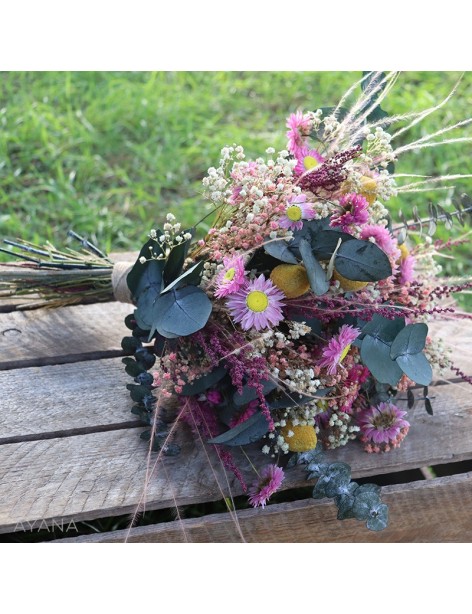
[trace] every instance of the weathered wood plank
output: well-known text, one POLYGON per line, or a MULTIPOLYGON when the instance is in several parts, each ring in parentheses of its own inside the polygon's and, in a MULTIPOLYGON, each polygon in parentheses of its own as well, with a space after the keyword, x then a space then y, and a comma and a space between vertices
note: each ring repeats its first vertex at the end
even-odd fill
POLYGON ((434 320, 428 323, 429 331, 429 335, 434 339, 442 338, 446 348, 452 351, 451 358, 454 365, 463 371, 466 375, 472 375, 472 319, 462 319, 453 318, 447 319, 434 320))
POLYGON ((48 364, 58 364, 121 354, 121 340, 128 330, 124 324, 124 317, 132 311, 132 306, 123 303, 113 302, 88 305, 72 306, 59 309, 42 309, 31 311, 18 311, 0 314, 0 370, 10 369, 48 364))
MULTIPOLYGON (((242 494, 241 486, 230 473, 226 477, 214 452, 203 448, 190 437, 183 426, 176 429, 183 450, 179 456, 165 459, 158 463, 156 472, 150 478, 146 489, 147 447, 138 437, 140 429, 132 429, 92 433, 43 441, 30 441, 0 446, 0 532, 12 531, 18 522, 30 522, 40 519, 50 523, 58 519, 75 521, 117 515, 133 512, 145 493, 146 509, 159 509, 192 503, 217 500, 230 494, 242 494)), ((329 459, 348 462, 352 467, 354 477, 362 477, 472 458, 472 408, 469 389, 463 386, 451 385, 436 387, 435 416, 430 417, 423 410, 414 412, 410 433, 401 448, 384 455, 365 454, 356 443, 329 453, 329 459)), ((288 471, 284 489, 306 485, 304 472, 299 467, 288 471)), ((237 455, 237 462, 250 480, 252 474, 244 457, 237 455)), ((260 458, 260 453, 255 447, 250 456, 260 458)))
POLYGON ((68 539, 56 540, 56 543, 86 542, 91 543, 143 542, 147 543, 178 542, 197 542, 306 543, 357 543, 361 542, 378 543, 413 543, 472 542, 472 473, 385 487, 381 498, 389 505, 389 525, 383 532, 372 532, 366 529, 363 523, 353 520, 337 521, 336 508, 332 502, 308 500, 271 505, 264 510, 252 509, 237 511, 236 518, 228 513, 215 514, 196 519, 190 519, 68 539))
POLYGON ((130 423, 141 424, 130 412, 131 403, 126 384, 132 381, 126 374, 120 357, 86 362, 0 371, 0 388, 2 395, 0 402, 0 444, 10 443, 30 438, 39 439, 52 436, 59 437, 60 433, 70 435, 79 430, 91 432, 96 427, 130 426, 130 423))

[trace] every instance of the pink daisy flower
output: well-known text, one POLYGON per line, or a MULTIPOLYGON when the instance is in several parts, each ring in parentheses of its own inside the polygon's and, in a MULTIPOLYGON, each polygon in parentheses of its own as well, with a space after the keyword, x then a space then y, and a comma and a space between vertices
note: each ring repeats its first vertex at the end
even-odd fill
POLYGON ((367 211, 369 204, 366 198, 360 195, 353 193, 349 193, 340 198, 339 203, 343 210, 333 215, 330 222, 330 227, 340 227, 342 231, 347 232, 353 226, 359 226, 367 223, 369 216, 367 211))
POLYGON ((290 115, 287 119, 286 125, 289 129, 286 134, 288 139, 287 148, 290 152, 292 152, 303 144, 303 136, 307 136, 310 132, 311 128, 311 120, 310 115, 306 114, 299 110, 297 112, 290 115))
POLYGON ((397 448, 408 433, 410 425, 408 421, 404 419, 406 412, 401 410, 396 406, 391 403, 383 402, 376 406, 372 406, 367 409, 360 412, 357 418, 358 423, 360 427, 361 439, 367 452, 382 452, 389 451, 392 447, 397 448))
POLYGON ((250 490, 249 503, 254 507, 260 506, 264 508, 270 496, 276 492, 280 487, 284 479, 284 470, 276 465, 271 464, 266 466, 261 472, 258 480, 254 482, 250 490))
POLYGON ((397 246, 397 244, 387 228, 375 225, 367 225, 362 230, 360 238, 366 240, 373 238, 377 246, 385 252, 390 257, 395 261, 401 256, 401 253, 397 246))
POLYGON ((248 282, 234 294, 230 295, 226 303, 231 315, 236 323, 241 323, 242 330, 248 330, 254 328, 258 331, 265 328, 277 325, 283 318, 282 310, 284 295, 270 280, 266 280, 262 273, 259 277, 252 281, 248 282))
POLYGON ((224 269, 218 273, 216 280, 217 288, 215 292, 215 297, 221 298, 233 293, 240 289, 244 284, 246 280, 246 272, 244 268, 244 259, 240 256, 235 256, 231 257, 225 257, 223 260, 224 269))
POLYGON ((324 159, 318 151, 310 148, 306 146, 298 146, 293 150, 293 154, 297 160, 297 164, 294 169, 295 174, 299 176, 312 169, 316 168, 320 164, 324 162, 324 159))
POLYGON ((414 269, 416 262, 415 256, 409 255, 407 257, 401 260, 400 265, 400 282, 402 285, 408 282, 412 282, 414 278, 414 269))
POLYGON ((349 325, 343 325, 340 329, 338 335, 334 336, 329 342, 327 347, 322 351, 322 358, 318 364, 321 367, 328 367, 327 371, 329 375, 334 375, 338 366, 346 356, 349 351, 351 344, 359 335, 361 331, 360 330, 349 325))
POLYGON ((279 221, 279 225, 280 227, 292 230, 301 230, 303 226, 303 220, 311 220, 315 215, 314 204, 306 202, 306 194, 298 194, 300 195, 293 196, 288 200, 284 216, 279 221))

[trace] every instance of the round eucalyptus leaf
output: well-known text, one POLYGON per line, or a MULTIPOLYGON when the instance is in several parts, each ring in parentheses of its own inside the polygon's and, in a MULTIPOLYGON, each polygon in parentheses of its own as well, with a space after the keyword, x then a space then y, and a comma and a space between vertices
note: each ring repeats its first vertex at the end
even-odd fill
POLYGON ((212 303, 206 294, 202 289, 195 286, 186 286, 186 287, 170 291, 160 296, 153 306, 152 321, 152 325, 162 336, 170 338, 174 337, 190 335, 202 329, 207 322, 212 310, 212 303))

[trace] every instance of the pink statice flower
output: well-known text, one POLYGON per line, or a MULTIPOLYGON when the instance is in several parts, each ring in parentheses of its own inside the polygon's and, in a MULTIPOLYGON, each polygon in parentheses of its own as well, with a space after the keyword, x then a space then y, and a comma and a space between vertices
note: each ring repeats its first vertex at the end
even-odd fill
POLYGON ((366 198, 358 194, 352 193, 348 193, 340 198, 339 203, 342 208, 339 212, 333 215, 330 222, 330 227, 339 227, 342 231, 347 232, 353 227, 365 225, 369 219, 368 210, 369 203, 366 198))
POLYGON ((241 323, 242 330, 248 330, 254 328, 259 331, 265 328, 277 325, 283 318, 282 310, 284 295, 270 280, 265 279, 262 273, 258 278, 248 282, 236 292, 228 297, 227 306, 231 315, 236 323, 241 323))
POLYGON ((361 331, 357 328, 347 325, 342 325, 338 334, 334 336, 329 342, 327 347, 322 351, 322 359, 317 363, 321 367, 327 367, 327 371, 329 375, 335 375, 338 366, 346 356, 349 351, 351 344, 359 335, 361 331))
POLYGON ((297 160, 297 164, 294 168, 294 173, 299 176, 310 170, 315 168, 324 162, 324 157, 316 150, 305 146, 297 147, 293 150, 293 154, 297 160))
POLYGON ((407 414, 392 403, 385 402, 381 402, 376 406, 372 406, 360 412, 356 418, 360 427, 360 438, 367 452, 385 452, 398 447, 407 434, 410 426, 409 422, 403 418, 407 414))
POLYGON ((264 508, 268 500, 280 487, 284 479, 284 473, 283 469, 274 464, 270 464, 263 468, 256 482, 255 481, 250 489, 249 503, 254 507, 260 506, 264 508))
POLYGON ((246 280, 246 272, 244 268, 244 259, 240 256, 235 256, 231 257, 224 257, 223 262, 223 269, 217 274, 216 283, 217 288, 215 292, 215 297, 222 298, 235 292, 243 286, 246 280))
POLYGON ((414 278, 414 269, 416 262, 415 256, 409 255, 407 257, 401 260, 400 265, 400 283, 403 285, 408 282, 412 282, 414 278))
POLYGON ((381 249, 390 257, 395 261, 400 257, 401 253, 398 248, 397 243, 387 228, 376 225, 367 225, 362 230, 360 238, 364 240, 368 240, 372 238, 377 246, 381 249))
POLYGON ((312 122, 310 114, 304 114, 300 109, 297 112, 290 115, 287 120, 286 125, 289 129, 286 134, 288 139, 287 148, 292 154, 296 148, 303 145, 303 136, 306 136, 310 133, 312 122))
POLYGON ((315 216, 315 212, 313 204, 306 201, 306 194, 299 194, 290 198, 287 203, 284 215, 280 218, 279 223, 280 227, 292 230, 301 230, 303 226, 303 220, 311 220, 315 216))

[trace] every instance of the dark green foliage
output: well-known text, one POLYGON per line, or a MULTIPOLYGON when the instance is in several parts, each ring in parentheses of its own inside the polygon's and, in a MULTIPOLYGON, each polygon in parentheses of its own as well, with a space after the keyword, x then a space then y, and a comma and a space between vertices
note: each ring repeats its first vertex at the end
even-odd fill
POLYGON ((200 394, 217 384, 228 373, 225 367, 220 365, 210 372, 183 386, 181 394, 186 396, 190 396, 200 394))
POLYGON ((366 335, 362 342, 361 349, 361 359, 363 363, 369 370, 375 379, 382 383, 386 383, 395 387, 404 373, 398 364, 390 358, 390 345, 385 341, 377 337, 366 335))
POLYGON ((395 387, 404 373, 417 384, 428 385, 432 378, 432 368, 422 351, 424 347, 428 329, 425 323, 412 324, 405 326, 405 319, 401 317, 390 320, 377 314, 362 329, 361 359, 377 381, 395 387))
POLYGON ((136 299, 143 290, 149 285, 156 283, 161 284, 161 277, 163 265, 163 260, 149 260, 151 257, 156 258, 163 253, 156 241, 149 239, 143 246, 133 267, 127 276, 127 284, 133 297, 136 299), (146 258, 146 262, 142 264, 139 259, 142 257, 146 258))
POLYGON ((224 444, 230 446, 237 446, 246 445, 260 440, 269 430, 269 424, 265 415, 261 412, 255 412, 249 419, 233 428, 208 441, 208 443, 215 444, 224 444))
POLYGON ((121 360, 126 365, 125 368, 126 373, 132 377, 135 378, 144 372, 146 370, 132 358, 128 357, 121 360))
POLYGON ((154 327, 159 334, 167 338, 175 338, 181 336, 187 336, 196 332, 205 326, 212 311, 212 304, 209 298, 203 290, 195 286, 186 286, 176 290, 172 290, 161 295, 156 302, 153 308, 152 315, 152 324, 151 335, 154 327))
POLYGON ((121 342, 121 346, 125 353, 129 354, 133 354, 137 349, 141 347, 142 344, 140 340, 135 337, 130 336, 132 337, 124 337, 121 342))
POLYGON ((164 288, 162 290, 162 294, 163 294, 174 288, 177 289, 184 285, 199 285, 201 279, 204 263, 203 261, 199 261, 179 276, 172 282, 164 288))
POLYGON ((140 255, 146 257, 146 252, 150 252, 153 257, 162 256, 159 260, 154 259, 141 263, 138 259, 127 277, 128 285, 137 306, 134 317, 139 328, 148 332, 148 341, 156 334, 167 339, 175 339, 181 336, 187 336, 203 328, 208 320, 212 309, 211 301, 199 286, 204 263, 199 261, 186 271, 182 271, 190 245, 190 239, 174 245, 164 260, 164 255, 156 240, 150 239, 142 248, 140 255))
MULTIPOLYGON (((236 391, 233 396, 233 402, 238 406, 242 406, 258 398, 258 392, 254 387, 247 383, 247 384, 243 386, 242 393, 241 395, 236 391)), ((266 395, 270 392, 276 389, 278 385, 275 381, 271 380, 265 380, 263 386, 263 394, 266 395)))
POLYGON ((311 246, 307 239, 301 239, 299 248, 311 287, 315 295, 319 296, 325 294, 328 290, 330 285, 325 272, 314 256, 311 246))
POLYGON ((265 252, 275 258, 285 263, 293 264, 297 264, 298 261, 294 254, 290 251, 289 246, 286 241, 281 240, 277 241, 268 242, 264 247, 265 252))
POLYGON ((408 354, 400 356, 395 360, 405 374, 413 381, 421 385, 428 385, 431 383, 433 375, 431 366, 424 354, 420 352, 412 355, 408 354))
POLYGON ((337 253, 335 260, 335 268, 341 275, 350 280, 359 281, 379 281, 392 275, 392 269, 388 257, 384 251, 371 242, 354 239, 342 243, 337 253))
POLYGON ((317 233, 312 236, 311 245, 315 256, 320 260, 329 260, 336 249, 340 240, 343 243, 354 239, 353 235, 336 230, 328 229, 317 233))
POLYGON ((391 358, 394 360, 400 356, 417 354, 423 350, 425 346, 426 338, 428 331, 427 325, 423 323, 408 324, 400 331, 398 333, 392 343, 391 350, 391 358))
POLYGON ((183 267, 190 244, 190 240, 186 240, 177 245, 174 246, 167 258, 165 264, 163 271, 163 282, 166 287, 178 277, 183 267))
POLYGON ((307 480, 317 479, 312 495, 314 499, 332 498, 338 508, 337 518, 341 520, 355 518, 366 522, 366 526, 369 530, 378 531, 383 530, 388 525, 388 507, 380 501, 380 488, 373 484, 365 484, 360 486, 355 482, 351 481, 351 469, 349 465, 340 462, 328 463, 324 461, 324 456, 319 443, 314 450, 294 455, 288 463, 288 467, 298 464, 306 465, 307 480))

